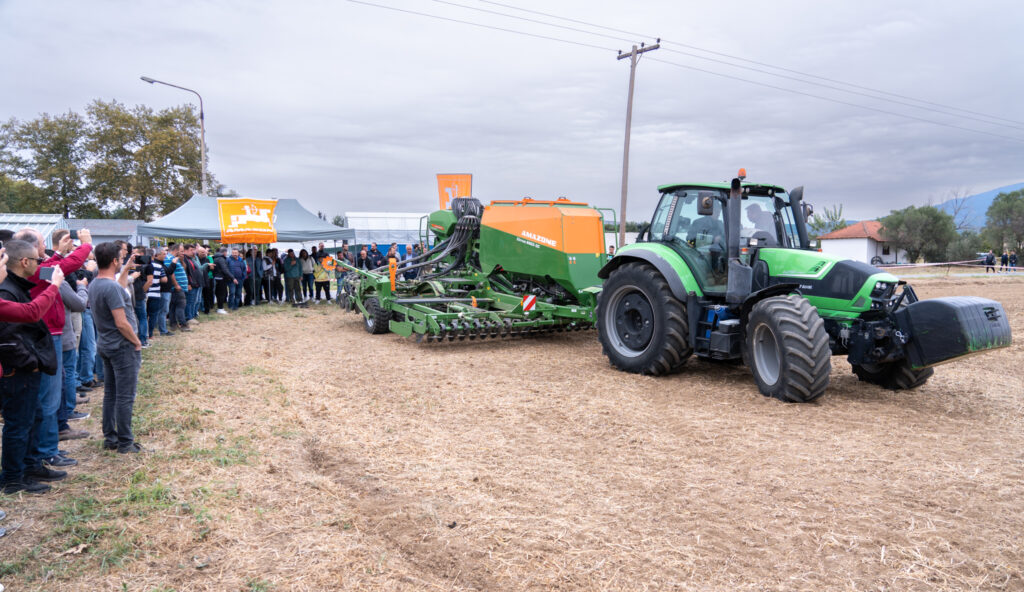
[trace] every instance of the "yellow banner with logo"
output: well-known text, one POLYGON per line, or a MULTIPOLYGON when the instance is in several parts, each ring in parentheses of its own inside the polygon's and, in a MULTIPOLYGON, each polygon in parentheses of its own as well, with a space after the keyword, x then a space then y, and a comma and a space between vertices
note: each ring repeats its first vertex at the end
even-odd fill
POLYGON ((457 197, 470 197, 472 194, 472 174, 437 174, 440 209, 448 209, 450 200, 457 197))
POLYGON ((217 198, 218 211, 221 234, 221 243, 229 244, 234 243, 251 243, 264 244, 276 242, 277 234, 274 224, 277 200, 269 199, 235 198, 217 198))

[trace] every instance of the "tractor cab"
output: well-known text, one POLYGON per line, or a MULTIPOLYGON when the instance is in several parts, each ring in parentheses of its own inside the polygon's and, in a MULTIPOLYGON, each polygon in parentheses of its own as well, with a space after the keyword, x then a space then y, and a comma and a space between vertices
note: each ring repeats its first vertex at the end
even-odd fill
POLYGON ((811 210, 810 206, 801 202, 802 188, 798 188, 791 197, 783 188, 773 185, 741 184, 737 193, 738 207, 728 206, 734 189, 727 183, 712 184, 675 184, 658 187, 662 195, 642 242, 665 244, 685 260, 703 292, 724 296, 728 288, 729 257, 736 258, 745 265, 751 265, 762 247, 808 249, 805 217, 811 210), (737 217, 735 226, 729 224, 729 215, 737 217))

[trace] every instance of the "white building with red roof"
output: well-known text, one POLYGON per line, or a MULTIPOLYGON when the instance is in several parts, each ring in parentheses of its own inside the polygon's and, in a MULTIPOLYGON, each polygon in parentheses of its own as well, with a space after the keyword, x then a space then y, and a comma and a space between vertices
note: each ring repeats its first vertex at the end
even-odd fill
POLYGON ((907 263, 907 256, 905 251, 894 249, 881 235, 882 224, 877 220, 856 222, 848 226, 819 237, 822 252, 841 257, 875 265, 899 263, 907 263))

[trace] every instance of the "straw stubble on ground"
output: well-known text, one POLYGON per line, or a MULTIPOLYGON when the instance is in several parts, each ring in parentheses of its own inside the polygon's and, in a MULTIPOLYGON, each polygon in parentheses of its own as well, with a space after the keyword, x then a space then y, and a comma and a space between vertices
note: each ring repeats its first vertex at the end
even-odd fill
MULTIPOLYGON (((654 379, 611 370, 592 331, 522 340, 420 346, 393 335, 366 335, 359 317, 322 304, 308 309, 272 308, 202 323, 194 333, 166 339, 149 351, 139 406, 140 440, 156 452, 130 459, 99 451, 96 442, 77 444, 78 476, 47 497, 2 501, 21 529, 4 541, 4 584, 51 590, 477 590, 795 590, 907 590, 1024 589, 1024 414, 1021 345, 941 366, 933 379, 917 391, 896 393, 859 383, 843 359, 833 358, 832 386, 818 404, 786 405, 759 395, 746 368, 691 360, 680 375, 654 379)), ((1024 282, 1010 279, 923 280, 916 284, 922 296, 983 295, 1003 301, 1017 336, 1024 334, 1024 282)))

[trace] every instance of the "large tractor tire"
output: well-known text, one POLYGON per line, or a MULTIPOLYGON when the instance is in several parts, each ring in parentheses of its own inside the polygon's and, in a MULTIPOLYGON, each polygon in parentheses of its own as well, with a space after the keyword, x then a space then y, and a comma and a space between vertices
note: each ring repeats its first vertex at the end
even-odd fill
POLYGON ((627 263, 613 271, 603 287, 598 300, 597 313, 599 336, 603 351, 614 367, 629 372, 651 375, 665 375, 680 369, 693 352, 688 340, 688 326, 685 304, 674 297, 664 277, 653 267, 644 263, 627 263))
POLYGON ((767 298, 755 304, 749 316, 746 328, 746 358, 761 394, 787 402, 809 402, 823 395, 829 383, 831 368, 831 353, 828 336, 817 310, 805 299, 797 294, 767 298))
POLYGON ((890 390, 907 390, 916 388, 924 384, 934 373, 934 368, 927 368, 916 370, 911 368, 908 361, 904 360, 882 364, 853 364, 851 368, 860 381, 877 385, 890 390))
POLYGON ((364 326, 367 332, 373 334, 381 334, 389 332, 390 311, 383 309, 379 304, 379 300, 375 297, 366 298, 365 305, 367 314, 364 320, 364 326))

